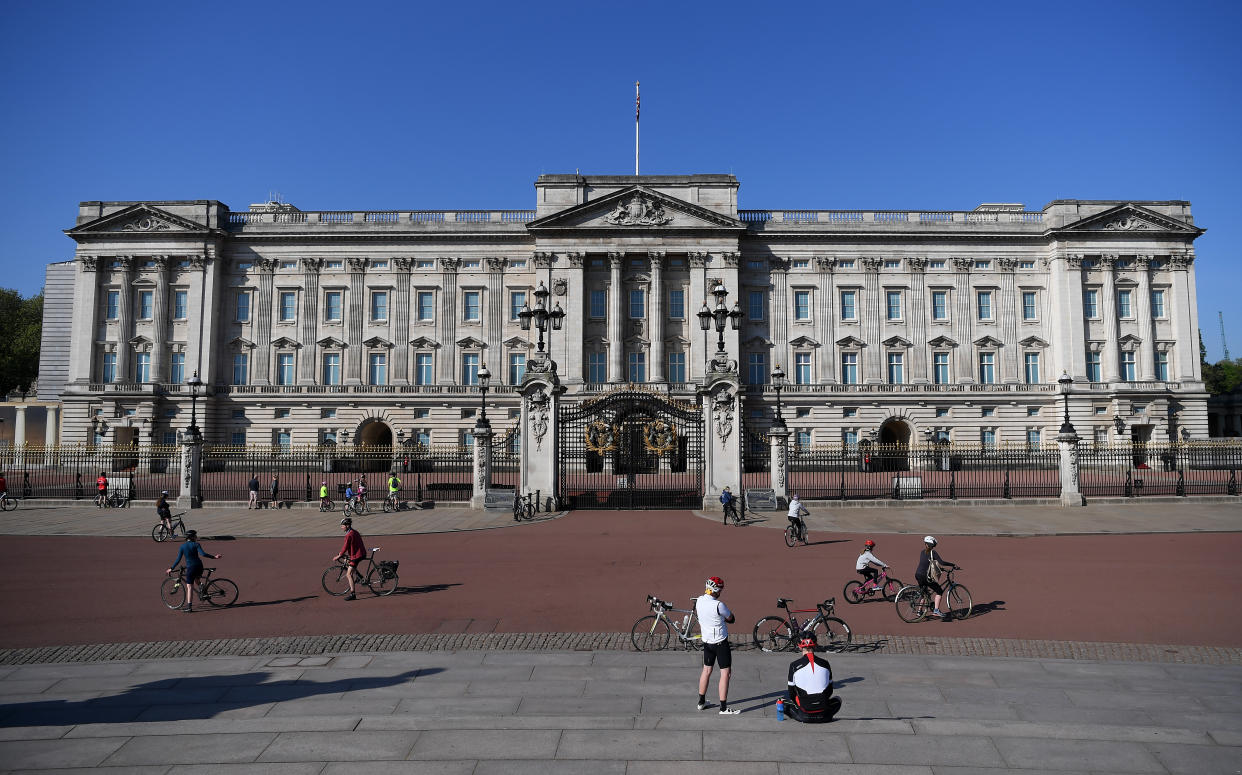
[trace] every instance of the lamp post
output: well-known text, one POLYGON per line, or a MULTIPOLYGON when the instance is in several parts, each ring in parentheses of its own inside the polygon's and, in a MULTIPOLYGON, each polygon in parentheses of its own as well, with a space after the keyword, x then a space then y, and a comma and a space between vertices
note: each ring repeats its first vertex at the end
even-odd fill
POLYGON ((771 374, 771 381, 776 393, 776 415, 774 423, 774 427, 782 429, 786 427, 781 408, 781 391, 787 385, 786 375, 778 363, 771 374))
POLYGON ((702 331, 709 331, 713 325, 718 334, 718 353, 725 353, 725 346, 723 334, 727 323, 731 322, 733 331, 739 330, 742 314, 739 304, 735 301, 733 309, 729 310, 726 306, 727 290, 723 284, 718 284, 711 292, 716 301, 715 309, 709 309, 706 299, 697 315, 702 331))
POLYGON ((200 378, 197 369, 187 381, 191 390, 192 400, 192 412, 191 423, 187 430, 196 440, 200 436, 200 432, 196 422, 196 402, 198 389, 203 386, 203 382, 200 378))
POLYGON ((1068 399, 1073 380, 1065 370, 1061 376, 1057 381, 1060 387, 1064 403, 1064 419, 1059 431, 1061 435, 1075 435, 1076 431, 1070 420, 1068 399))
MULTIPOLYGON (((550 293, 542 281, 534 292, 537 307, 533 310, 526 304, 518 314, 521 330, 530 331, 532 320, 539 333, 536 358, 541 358, 544 354, 544 331, 561 330, 565 314, 558 302, 552 310, 548 310, 547 301, 550 293)), ((551 333, 548 337, 548 351, 551 351, 551 333)))
POLYGON ((490 385, 491 372, 487 369, 486 364, 481 364, 477 374, 478 383, 481 397, 480 402, 480 414, 476 424, 477 428, 490 428, 490 424, 487 418, 486 411, 486 394, 490 385))

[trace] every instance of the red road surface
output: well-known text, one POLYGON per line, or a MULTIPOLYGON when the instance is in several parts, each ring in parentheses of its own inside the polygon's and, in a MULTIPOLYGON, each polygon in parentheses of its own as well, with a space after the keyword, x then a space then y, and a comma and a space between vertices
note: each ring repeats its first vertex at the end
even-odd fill
MULTIPOLYGON (((367 537, 367 546, 382 546, 381 557, 401 560, 399 592, 379 599, 364 590, 353 603, 326 595, 318 580, 343 540, 330 532, 320 539, 252 539, 205 541, 206 549, 225 556, 209 564, 241 587, 240 600, 233 608, 182 614, 163 607, 157 589, 178 547, 135 538, 5 537, 0 545, 0 558, 6 579, 0 594, 0 647, 91 643, 353 633, 626 631, 644 613, 647 593, 680 603, 701 592, 703 578, 717 574, 727 581, 723 598, 738 615, 734 633, 746 633, 783 595, 808 606, 831 595, 855 633, 1242 646, 1242 620, 1235 611, 1242 585, 1242 533, 1038 537, 1032 538, 944 537, 942 556, 966 567, 957 579, 970 588, 978 614, 966 621, 903 624, 885 602, 845 605, 842 590, 865 535, 813 534, 811 546, 788 549, 774 529, 725 527, 684 512, 577 512, 556 521, 468 533, 367 537)), ((896 577, 911 582, 922 535, 876 536, 878 556, 893 565, 896 577)), ((362 531, 383 521, 378 517, 359 520, 362 531)))

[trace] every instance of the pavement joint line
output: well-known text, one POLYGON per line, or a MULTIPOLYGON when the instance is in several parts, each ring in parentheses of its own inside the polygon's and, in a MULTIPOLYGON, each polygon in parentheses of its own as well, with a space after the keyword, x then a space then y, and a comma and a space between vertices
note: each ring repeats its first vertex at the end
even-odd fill
MULTIPOLYGON (((629 632, 594 632, 590 633, 452 633, 331 635, 66 645, 0 649, 0 665, 10 665, 246 656, 327 655, 397 652, 512 651, 632 651, 629 632)), ((1202 646, 988 638, 957 638, 899 635, 868 635, 858 638, 840 653, 1059 659, 1185 664, 1242 665, 1242 647, 1202 646)), ((749 636, 736 635, 729 638, 741 650, 754 648, 749 636)))

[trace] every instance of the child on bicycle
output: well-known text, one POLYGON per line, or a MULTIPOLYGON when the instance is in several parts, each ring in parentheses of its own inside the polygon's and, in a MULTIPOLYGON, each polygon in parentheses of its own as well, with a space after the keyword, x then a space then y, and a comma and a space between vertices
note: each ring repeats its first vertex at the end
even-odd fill
POLYGON ((322 511, 328 510, 328 490, 326 481, 321 481, 321 485, 319 489, 320 509, 322 511))
POLYGON ((809 515, 809 511, 803 505, 799 498, 795 493, 790 501, 787 517, 797 531, 799 536, 806 536, 806 526, 804 520, 802 519, 803 515, 809 515))
POLYGON ((358 510, 365 509, 367 500, 366 491, 366 478, 364 474, 359 482, 359 483, 356 493, 356 502, 358 510))
POLYGON ((172 531, 172 520, 171 510, 167 500, 169 493, 168 491, 162 491, 156 505, 157 514, 161 522, 171 535, 172 531))
POLYGON ((344 497, 345 503, 351 508, 356 509, 357 505, 355 498, 356 494, 353 488, 353 480, 347 482, 344 497))
POLYGON ((864 585, 868 582, 874 583, 878 577, 877 567, 885 569, 890 567, 871 552, 877 544, 872 540, 868 538, 864 543, 864 550, 856 560, 856 572, 864 577, 864 585))
POLYGON ((940 606, 943 589, 937 580, 940 567, 958 568, 959 566, 942 558, 935 550, 938 543, 936 538, 929 535, 924 538, 924 548, 920 553, 919 563, 915 572, 915 580, 922 589, 932 592, 934 597, 933 603, 934 607, 932 615, 939 618, 945 618, 940 606))

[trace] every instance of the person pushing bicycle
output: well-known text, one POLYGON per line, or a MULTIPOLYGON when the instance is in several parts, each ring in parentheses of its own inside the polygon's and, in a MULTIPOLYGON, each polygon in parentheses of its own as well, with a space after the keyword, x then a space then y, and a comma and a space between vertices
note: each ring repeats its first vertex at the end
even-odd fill
POLYGON ((798 495, 795 493, 790 501, 787 517, 797 530, 799 536, 806 536, 806 524, 802 517, 810 513, 801 502, 798 495))
POLYGON ((722 524, 727 524, 730 517, 736 522, 740 521, 737 510, 736 504, 737 498, 733 495, 729 486, 725 486, 720 496, 720 501, 723 507, 723 520, 722 524))
POLYGON ((920 553, 919 561, 915 574, 915 580, 922 589, 934 594, 932 615, 939 618, 946 618, 940 609, 941 599, 944 590, 937 580, 941 567, 959 568, 959 566, 944 559, 934 550, 938 543, 936 538, 929 535, 924 538, 924 548, 920 553))
POLYGON ((879 575, 876 567, 886 569, 890 567, 873 554, 876 543, 868 538, 864 543, 864 549, 856 561, 856 572, 864 577, 864 584, 868 582, 875 582, 879 575))
POLYGON ((173 565, 166 570, 166 575, 171 575, 175 569, 184 562, 182 576, 185 588, 186 602, 179 610, 186 612, 192 612, 192 596, 193 588, 203 574, 204 568, 200 557, 219 559, 223 556, 219 554, 213 555, 204 551, 197 539, 197 532, 189 529, 186 533, 186 541, 181 545, 177 558, 173 565))
POLYGON ((328 490, 326 481, 321 481, 321 485, 319 489, 320 507, 320 511, 328 510, 328 490))
POLYGON ((394 470, 390 475, 387 481, 388 489, 388 499, 393 506, 397 506, 399 501, 398 494, 401 488, 401 481, 394 470))

